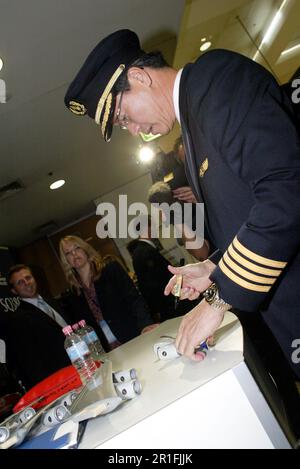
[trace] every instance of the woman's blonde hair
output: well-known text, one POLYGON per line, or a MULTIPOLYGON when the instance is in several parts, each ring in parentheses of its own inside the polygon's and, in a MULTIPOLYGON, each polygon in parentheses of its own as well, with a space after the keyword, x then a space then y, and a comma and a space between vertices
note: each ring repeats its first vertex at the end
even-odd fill
POLYGON ((83 250, 86 254, 91 265, 92 272, 92 280, 95 281, 100 277, 102 270, 104 266, 104 262, 102 257, 91 245, 86 242, 81 238, 77 236, 66 236, 60 240, 59 245, 59 249, 61 262, 64 273, 67 281, 71 288, 75 290, 79 295, 81 287, 78 274, 75 269, 71 267, 65 255, 63 247, 63 243, 71 242, 75 244, 83 250))

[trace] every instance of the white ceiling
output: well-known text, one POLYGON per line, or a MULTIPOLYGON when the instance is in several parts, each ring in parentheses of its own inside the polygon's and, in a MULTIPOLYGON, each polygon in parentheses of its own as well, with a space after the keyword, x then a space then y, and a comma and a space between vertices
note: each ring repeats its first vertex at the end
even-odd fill
MULTIPOLYGON (((141 142, 116 128, 111 144, 105 144, 100 137, 98 128, 87 118, 77 118, 64 108, 63 99, 66 88, 91 49, 105 36, 116 29, 127 28, 137 31, 146 50, 159 48, 164 51, 168 59, 172 61, 178 37, 174 63, 178 67, 196 58, 202 36, 212 36, 213 47, 229 48, 251 56, 257 51, 237 18, 237 14, 254 40, 259 44, 282 0, 160 0, 14 0, 0 0, 0 56, 5 61, 0 76, 6 82, 8 97, 7 104, 0 104, 0 160, 1 164, 0 187, 20 178, 26 186, 24 190, 0 202, 0 245, 21 246, 40 236, 36 231, 37 227, 53 220, 60 226, 94 210, 92 200, 136 178, 145 172, 145 168, 137 164, 134 155, 141 142), (49 183, 60 178, 66 179, 66 185, 56 191, 49 191, 49 183)), ((286 0, 283 24, 271 45, 263 48, 264 53, 279 79, 283 82, 290 77, 299 64, 300 52, 289 56, 283 61, 279 61, 281 51, 300 38, 300 0, 286 0)))

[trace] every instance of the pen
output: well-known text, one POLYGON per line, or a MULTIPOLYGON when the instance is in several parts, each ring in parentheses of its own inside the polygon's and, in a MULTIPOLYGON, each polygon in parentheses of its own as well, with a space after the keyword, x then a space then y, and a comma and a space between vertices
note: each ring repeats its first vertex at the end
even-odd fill
POLYGON ((200 345, 195 348, 194 353, 201 352, 205 354, 206 355, 208 350, 208 346, 206 341, 205 341, 201 343, 200 344, 200 345))
MULTIPOLYGON (((173 289, 173 294, 175 297, 175 304, 174 306, 175 312, 177 308, 180 300, 181 291, 183 276, 181 275, 176 275, 176 283, 173 289)), ((184 258, 181 258, 180 261, 180 266, 182 267, 184 264, 184 258)))
POLYGON ((176 275, 176 283, 173 289, 173 294, 175 297, 175 303, 174 307, 176 311, 179 302, 181 293, 182 279, 183 279, 182 275, 176 275))

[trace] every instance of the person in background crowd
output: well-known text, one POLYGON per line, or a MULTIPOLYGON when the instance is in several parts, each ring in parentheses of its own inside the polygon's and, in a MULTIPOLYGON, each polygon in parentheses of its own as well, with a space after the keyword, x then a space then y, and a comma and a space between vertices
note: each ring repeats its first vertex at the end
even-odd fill
POLYGON ((30 268, 22 263, 10 268, 7 279, 12 292, 20 298, 20 307, 12 313, 9 321, 6 342, 7 352, 7 368, 13 372, 27 390, 54 372, 71 364, 64 348, 64 336, 61 329, 67 325, 68 317, 59 304, 54 299, 42 298, 38 291, 37 283, 30 268))
POLYGON ((185 151, 185 165, 189 184, 198 201, 205 204, 205 221, 209 238, 218 249, 209 260, 179 269, 169 267, 174 276, 164 292, 171 294, 178 273, 183 276, 182 298, 194 299, 203 293, 204 299, 181 322, 176 341, 177 351, 194 360, 200 359, 194 354, 195 348, 219 327, 226 311, 234 307, 240 319, 249 325, 247 330, 259 355, 275 381, 281 395, 286 395, 285 405, 294 404, 289 410, 295 433, 300 437, 300 408, 292 384, 293 376, 300 378, 300 365, 295 356, 294 346, 300 335, 299 307, 300 301, 299 279, 300 273, 300 144, 295 112, 288 97, 270 73, 260 65, 237 53, 226 50, 211 50, 178 71, 168 65, 161 54, 153 52, 146 53, 141 49, 138 36, 130 30, 119 30, 106 37, 93 50, 69 87, 65 96, 65 105, 78 116, 87 114, 99 124, 104 139, 109 142, 114 124, 126 129, 133 135, 148 133, 165 135, 169 133, 177 120, 181 126, 185 151))
POLYGON ((92 246, 79 237, 75 236, 66 236, 60 240, 59 250, 62 265, 67 281, 71 288, 71 293, 63 298, 64 308, 68 311, 74 323, 83 318, 94 328, 105 350, 109 351, 130 340, 141 333, 149 331, 154 327, 148 307, 127 273, 118 261, 102 258, 92 246))
MULTIPOLYGON (((199 260, 207 259, 208 255, 215 250, 213 243, 208 240, 209 236, 205 224, 201 223, 201 229, 199 229, 199 219, 197 224, 197 216, 203 219, 204 215, 202 208, 197 204, 197 200, 191 188, 188 184, 184 166, 185 158, 185 154, 181 135, 176 140, 172 151, 166 154, 161 152, 156 156, 154 168, 151 172, 153 183, 148 192, 148 199, 150 203, 154 204, 158 203, 165 204, 170 207, 177 202, 180 202, 182 211, 188 208, 186 204, 193 204, 190 208, 192 213, 184 223, 180 220, 173 224, 177 232, 177 241, 181 246, 185 246, 192 256, 199 260), (197 247, 187 247, 186 240, 191 240, 195 235, 192 233, 198 231, 198 237, 200 242, 200 231, 204 231, 204 241, 197 243, 197 247)), ((164 222, 166 225, 168 217, 162 208, 161 212, 164 222)))
POLYGON ((156 204, 161 205, 160 211, 161 213, 163 223, 167 225, 169 223, 173 225, 177 233, 178 240, 194 258, 202 261, 208 258, 210 250, 209 242, 205 239, 201 238, 199 240, 199 234, 197 237, 196 222, 196 215, 203 217, 202 212, 196 212, 196 205, 192 206, 192 209, 191 216, 183 220, 184 211, 183 210, 185 201, 175 200, 173 193, 169 184, 162 181, 158 181, 149 188, 148 195, 148 199, 151 204, 156 204), (173 212, 168 213, 170 214, 165 213, 165 209, 170 209, 175 202, 180 203, 182 210, 182 216, 178 216, 173 212), (186 243, 191 243, 190 245, 186 243))
POLYGON ((132 241, 126 246, 132 258, 133 266, 137 277, 138 287, 142 295, 145 299, 150 308, 153 318, 157 318, 160 322, 184 314, 190 309, 190 305, 188 301, 181 301, 175 309, 175 303, 173 298, 164 295, 165 286, 172 276, 168 269, 168 262, 159 251, 154 241, 156 227, 152 224, 154 223, 150 216, 145 215, 137 217, 137 229, 139 232, 139 238, 132 241))

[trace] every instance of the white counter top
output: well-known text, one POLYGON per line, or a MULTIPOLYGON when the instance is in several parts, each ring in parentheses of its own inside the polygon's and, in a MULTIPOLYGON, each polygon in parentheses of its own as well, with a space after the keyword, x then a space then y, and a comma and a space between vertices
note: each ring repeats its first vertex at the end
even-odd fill
POLYGON ((143 388, 141 395, 131 401, 125 402, 123 406, 112 413, 89 421, 86 431, 80 446, 82 448, 93 448, 115 436, 199 387, 243 361, 243 351, 242 329, 236 317, 228 312, 219 330, 216 334, 217 339, 215 347, 209 351, 208 355, 203 362, 193 362, 183 357, 168 361, 159 361, 153 351, 153 344, 160 341, 160 337, 164 335, 175 337, 181 318, 177 318, 164 322, 157 328, 149 333, 140 336, 109 353, 108 357, 112 362, 114 371, 132 368, 136 368, 138 376, 143 388))
POLYGON ((182 357, 167 361, 159 361, 153 351, 153 344, 160 341, 162 335, 175 337, 181 318, 176 318, 162 323, 157 329, 136 338, 108 354, 113 364, 113 371, 135 368, 143 389, 141 394, 131 401, 127 401, 113 412, 89 421, 79 448, 123 449, 153 448, 157 449, 198 448, 291 448, 287 440, 243 360, 243 335, 241 326, 235 315, 229 312, 215 335, 216 344, 209 352, 205 360, 201 362, 194 362, 182 357))

